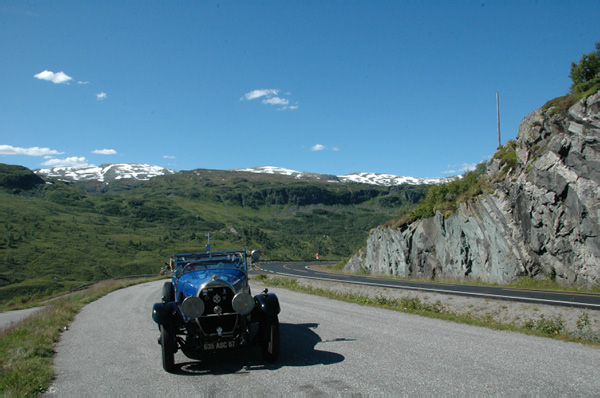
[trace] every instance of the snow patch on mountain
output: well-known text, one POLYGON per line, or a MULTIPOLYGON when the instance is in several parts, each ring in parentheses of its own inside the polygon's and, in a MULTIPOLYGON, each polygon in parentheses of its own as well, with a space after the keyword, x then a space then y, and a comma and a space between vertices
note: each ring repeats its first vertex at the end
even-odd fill
POLYGON ((256 173, 261 174, 273 174, 293 176, 300 177, 304 176, 305 173, 299 172, 294 170, 282 168, 271 166, 260 166, 262 167, 257 167, 241 169, 234 169, 231 171, 239 171, 256 173))
POLYGON ((148 180, 152 177, 176 173, 176 171, 153 165, 147 164, 103 164, 99 166, 74 167, 76 166, 57 167, 46 169, 40 169, 33 171, 37 174, 46 177, 56 178, 67 181, 81 181, 94 180, 102 182, 107 182, 123 179, 132 179, 142 181, 148 180))
MULTIPOLYGON (((38 176, 54 178, 66 181, 100 181, 108 184, 112 181, 127 179, 146 181, 153 177, 178 173, 176 171, 149 164, 104 164, 97 166, 74 167, 75 166, 40 169, 34 171, 38 176)), ((248 172, 260 174, 282 175, 302 179, 312 179, 336 183, 358 183, 385 186, 393 186, 405 184, 415 185, 426 184, 436 184, 449 180, 445 178, 424 178, 406 177, 387 174, 369 173, 353 173, 340 176, 299 171, 273 166, 262 166, 249 168, 228 170, 234 172, 248 172)))
POLYGON ((270 166, 263 166, 241 169, 235 169, 232 171, 238 171, 267 174, 276 174, 292 176, 299 178, 315 178, 332 182, 350 182, 368 184, 383 186, 393 186, 405 184, 415 185, 428 184, 437 184, 450 180, 447 178, 420 178, 399 176, 387 174, 369 173, 353 173, 339 176, 318 174, 315 173, 303 172, 282 168, 270 166))
POLYGON ((340 180, 346 182, 353 182, 378 185, 387 186, 393 186, 405 184, 413 185, 430 184, 438 184, 447 180, 444 178, 422 178, 399 176, 387 174, 369 173, 351 173, 351 174, 339 176, 340 180))

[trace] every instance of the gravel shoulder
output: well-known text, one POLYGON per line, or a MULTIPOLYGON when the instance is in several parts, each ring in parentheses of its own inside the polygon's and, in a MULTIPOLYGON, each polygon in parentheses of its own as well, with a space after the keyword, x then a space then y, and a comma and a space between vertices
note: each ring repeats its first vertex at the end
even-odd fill
POLYGON ((452 313, 470 315, 477 318, 488 319, 501 323, 521 325, 531 320, 538 322, 542 318, 549 319, 561 319, 565 330, 570 333, 578 332, 578 322, 585 318, 589 320, 588 330, 600 336, 600 311, 590 310, 584 310, 576 308, 500 300, 424 292, 402 290, 402 289, 383 288, 299 278, 297 278, 299 284, 312 287, 326 289, 341 293, 350 293, 367 296, 373 298, 380 296, 394 299, 409 298, 419 298, 422 302, 435 303, 439 301, 445 310, 452 313))

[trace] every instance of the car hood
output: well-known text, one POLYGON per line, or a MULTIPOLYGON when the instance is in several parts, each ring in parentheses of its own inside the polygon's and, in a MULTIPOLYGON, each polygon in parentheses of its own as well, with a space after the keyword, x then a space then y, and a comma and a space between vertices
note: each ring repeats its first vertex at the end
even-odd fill
POLYGON ((198 295, 199 290, 205 283, 213 281, 221 281, 233 287, 236 294, 246 286, 247 278, 244 272, 236 269, 209 269, 207 270, 200 270, 187 273, 181 276, 177 281, 177 292, 183 292, 185 297, 198 295))

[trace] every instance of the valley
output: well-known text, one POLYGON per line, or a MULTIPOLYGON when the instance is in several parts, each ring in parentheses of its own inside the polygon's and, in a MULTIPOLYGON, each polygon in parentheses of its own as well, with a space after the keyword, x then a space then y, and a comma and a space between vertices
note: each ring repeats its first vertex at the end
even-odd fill
MULTIPOLYGON (((303 176, 200 169, 160 175, 145 179, 131 178, 132 167, 124 167, 130 178, 120 178, 117 167, 104 167, 99 169, 112 170, 112 174, 102 174, 102 179, 87 178, 65 181, 56 177, 45 177, 21 166, 0 165, 0 208, 3 218, 0 228, 0 301, 4 309, 36 298, 65 291, 87 282, 129 275, 154 274, 159 272, 166 258, 173 253, 203 250, 210 232, 213 250, 224 250, 240 248, 263 250, 266 259, 313 259, 318 252, 321 259, 338 260, 351 256, 364 242, 370 230, 414 206, 424 195, 428 184, 386 186, 353 182, 331 181, 330 176, 303 176)), ((137 176, 150 175, 137 167, 137 176)))

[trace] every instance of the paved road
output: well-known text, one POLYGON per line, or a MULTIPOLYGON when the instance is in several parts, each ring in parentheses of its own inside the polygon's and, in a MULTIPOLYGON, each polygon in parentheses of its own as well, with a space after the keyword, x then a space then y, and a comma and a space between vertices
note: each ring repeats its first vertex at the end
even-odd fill
POLYGON ((51 391, 59 394, 88 395, 159 395, 242 394, 249 395, 265 393, 282 394, 422 393, 441 394, 572 394, 597 395, 600 390, 598 371, 600 349, 550 339, 457 324, 403 313, 351 304, 274 288, 281 302, 282 353, 276 365, 264 365, 258 349, 247 349, 230 356, 213 357, 201 362, 188 360, 178 352, 175 359, 180 368, 178 375, 162 371, 158 329, 151 319, 152 304, 160 299, 163 281, 156 281, 116 291, 84 307, 68 330, 64 332, 56 348, 55 364, 57 377, 51 391))
POLYGON ((16 324, 24 320, 44 307, 34 307, 32 308, 1 312, 0 315, 0 331, 7 329, 16 324))
POLYGON ((284 262, 260 264, 262 270, 282 275, 321 279, 349 283, 426 291, 438 293, 455 294, 477 297, 534 303, 600 310, 600 293, 589 293, 517 288, 486 286, 479 286, 447 283, 414 281, 370 276, 361 276, 320 271, 317 266, 324 263, 284 262))

